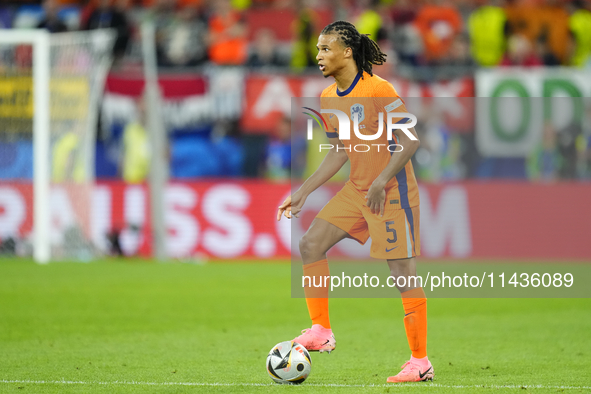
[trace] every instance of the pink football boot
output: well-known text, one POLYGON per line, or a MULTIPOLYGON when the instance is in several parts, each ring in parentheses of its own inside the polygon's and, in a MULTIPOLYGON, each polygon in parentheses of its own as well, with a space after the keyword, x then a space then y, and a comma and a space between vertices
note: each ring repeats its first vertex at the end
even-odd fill
POLYGON ((434 372, 433 367, 427 359, 416 359, 411 356, 411 360, 406 362, 401 368, 403 370, 395 376, 388 377, 386 382, 392 383, 413 382, 433 380, 434 376, 434 372))
POLYGON ((298 343, 305 347, 309 351, 329 352, 329 353, 335 349, 336 345, 336 341, 331 329, 325 329, 321 324, 315 324, 311 328, 303 330, 301 335, 293 339, 293 341, 298 343))

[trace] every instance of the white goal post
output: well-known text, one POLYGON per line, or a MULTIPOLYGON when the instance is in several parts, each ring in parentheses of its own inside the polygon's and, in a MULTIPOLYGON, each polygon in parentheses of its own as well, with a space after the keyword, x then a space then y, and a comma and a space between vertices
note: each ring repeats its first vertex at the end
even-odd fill
POLYGON ((34 259, 41 264, 49 261, 50 255, 49 233, 50 229, 50 210, 45 208, 50 191, 50 168, 45 163, 49 163, 50 153, 49 122, 49 107, 50 97, 49 82, 50 78, 49 63, 49 34, 44 31, 25 31, 11 30, 3 32, 0 36, 0 45, 11 45, 32 44, 32 57, 33 103, 34 107, 33 126, 33 193, 34 259))
POLYGON ((11 134, 30 135, 33 148, 33 216, 33 232, 32 243, 34 260, 44 264, 55 258, 77 258, 68 254, 67 246, 60 245, 61 254, 54 255, 52 239, 56 230, 52 228, 51 204, 52 174, 52 156, 59 153, 55 148, 56 141, 62 133, 76 133, 77 148, 76 160, 80 162, 81 173, 76 180, 65 178, 64 183, 83 183, 87 189, 94 184, 94 155, 98 110, 106 76, 112 61, 112 47, 115 37, 115 32, 108 30, 51 34, 44 30, 2 30, 0 37, 0 55, 30 45, 33 59, 24 66, 17 56, 6 56, 9 60, 0 58, 1 77, 11 81, 21 78, 32 80, 32 130, 26 125, 16 132, 0 130, 4 138, 12 138, 11 134), (64 100, 64 92, 76 91, 77 97, 82 99, 75 102, 64 100), (74 109, 67 107, 70 102, 74 109), (52 89, 59 91, 53 95, 52 89))

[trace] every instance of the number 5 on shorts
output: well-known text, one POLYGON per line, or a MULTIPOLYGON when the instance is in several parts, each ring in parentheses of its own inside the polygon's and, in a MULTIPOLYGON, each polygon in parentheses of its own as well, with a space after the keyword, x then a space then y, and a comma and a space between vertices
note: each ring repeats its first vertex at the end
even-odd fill
POLYGON ((387 242, 390 243, 394 243, 397 241, 397 237, 396 230, 393 228, 389 228, 391 227, 389 226, 394 224, 394 221, 388 221, 384 224, 386 224, 386 230, 387 232, 391 232, 393 235, 393 239, 387 238, 387 242))

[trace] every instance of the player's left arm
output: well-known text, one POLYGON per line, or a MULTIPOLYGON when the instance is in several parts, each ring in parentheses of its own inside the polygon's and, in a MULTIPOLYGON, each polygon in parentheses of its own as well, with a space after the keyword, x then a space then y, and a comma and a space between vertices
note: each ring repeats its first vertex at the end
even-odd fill
MULTIPOLYGON (((370 208, 371 212, 380 216, 384 215, 386 193, 385 188, 389 181, 397 175, 405 166, 417 150, 420 144, 416 130, 413 128, 407 128, 417 140, 411 139, 407 134, 400 129, 394 129, 394 133, 396 137, 397 144, 402 146, 402 150, 393 153, 388 164, 380 174, 373 182, 368 191, 366 198, 367 200, 366 205, 370 208)), ((403 103, 401 106, 395 109, 398 112, 407 112, 403 103)), ((392 97, 399 97, 392 87, 392 97)), ((383 107, 381 110, 384 111, 383 107)))
POLYGON ((370 187, 367 194, 367 206, 370 207, 371 212, 383 216, 386 196, 385 187, 389 181, 399 173, 405 166, 419 147, 420 143, 416 132, 413 128, 409 128, 410 132, 418 139, 412 140, 404 133, 399 130, 394 131, 398 141, 398 145, 402 145, 402 151, 393 153, 387 166, 374 181, 370 187))

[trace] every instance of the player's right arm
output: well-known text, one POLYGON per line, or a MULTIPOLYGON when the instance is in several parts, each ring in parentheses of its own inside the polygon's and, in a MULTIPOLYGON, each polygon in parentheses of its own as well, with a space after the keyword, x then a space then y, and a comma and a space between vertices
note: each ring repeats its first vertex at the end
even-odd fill
POLYGON ((293 216, 297 217, 303 206, 307 198, 311 193, 330 179, 341 169, 348 159, 348 157, 344 149, 340 149, 344 147, 338 137, 329 138, 330 143, 334 148, 329 151, 318 168, 302 185, 297 191, 287 198, 279 207, 277 215, 277 221, 281 219, 282 214, 289 219, 293 216), (336 149, 337 145, 339 149, 336 149))

